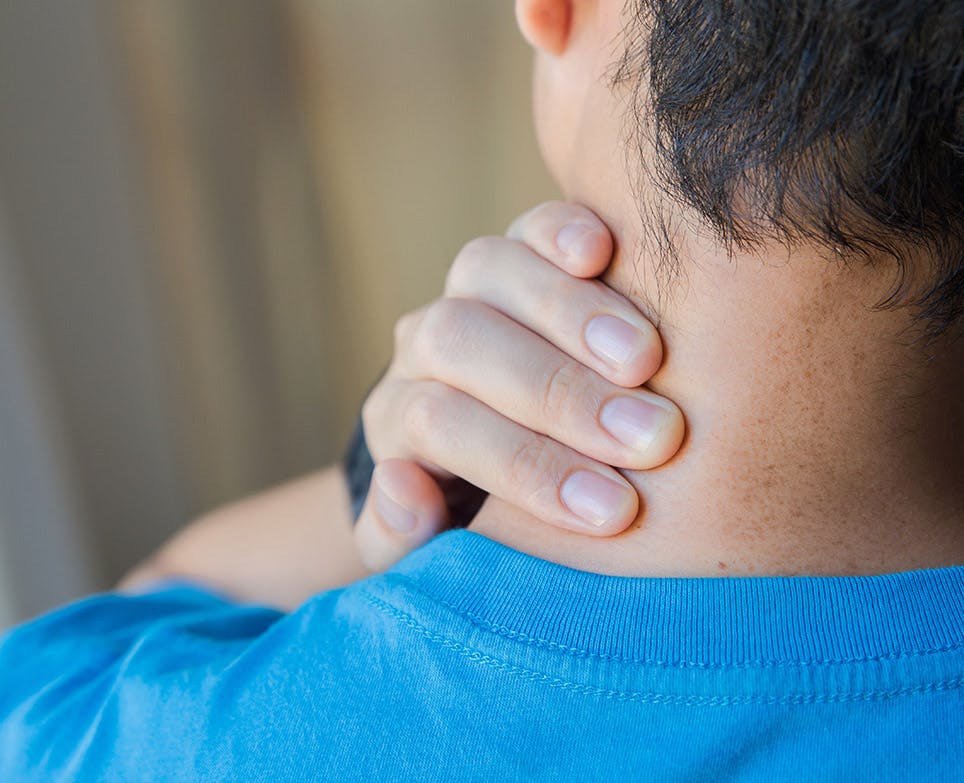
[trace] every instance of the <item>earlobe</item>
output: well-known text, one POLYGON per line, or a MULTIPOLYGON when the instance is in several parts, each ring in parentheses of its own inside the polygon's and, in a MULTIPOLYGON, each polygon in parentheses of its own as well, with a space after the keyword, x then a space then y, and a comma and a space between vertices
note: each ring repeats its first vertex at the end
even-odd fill
POLYGON ((572 0, 516 0, 515 9, 518 26, 524 37, 533 48, 558 56, 564 52, 568 41, 572 10, 572 0))

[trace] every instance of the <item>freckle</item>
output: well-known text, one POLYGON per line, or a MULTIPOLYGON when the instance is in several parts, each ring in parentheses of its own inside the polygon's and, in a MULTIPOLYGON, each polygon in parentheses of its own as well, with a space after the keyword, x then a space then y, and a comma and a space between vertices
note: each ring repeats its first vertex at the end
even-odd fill
POLYGON ((718 568, 721 570, 726 570, 728 566, 727 565, 726 563, 722 561, 718 561, 718 568))

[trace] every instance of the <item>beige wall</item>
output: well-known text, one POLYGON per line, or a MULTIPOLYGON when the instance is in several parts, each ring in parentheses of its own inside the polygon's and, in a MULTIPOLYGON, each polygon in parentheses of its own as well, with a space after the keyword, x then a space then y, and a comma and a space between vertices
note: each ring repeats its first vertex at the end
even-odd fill
MULTIPOLYGON (((528 53, 514 29, 511 4, 468 0, 233 0, 229 3, 195 0, 11 0, 0 7, 0 193, 18 304, 29 317, 29 353, 44 370, 45 419, 56 422, 42 438, 64 461, 76 541, 89 541, 90 584, 105 585, 187 519, 205 508, 323 464, 338 455, 363 394, 389 356, 391 326, 398 315, 439 294, 445 268, 463 242, 476 234, 498 232, 522 209, 553 194, 534 149, 528 103, 528 53)), ((31 532, 29 502, 0 518, 0 541, 9 561, 31 532)), ((30 600, 37 590, 20 574, 6 603, 20 615, 58 597, 30 600)), ((0 431, 0 464, 12 482, 25 469, 0 431)), ((63 567, 64 546, 50 545, 43 568, 63 567)), ((0 418, 21 415, 10 396, 0 398, 0 418)), ((59 480, 49 474, 50 487, 33 489, 36 508, 59 480)))

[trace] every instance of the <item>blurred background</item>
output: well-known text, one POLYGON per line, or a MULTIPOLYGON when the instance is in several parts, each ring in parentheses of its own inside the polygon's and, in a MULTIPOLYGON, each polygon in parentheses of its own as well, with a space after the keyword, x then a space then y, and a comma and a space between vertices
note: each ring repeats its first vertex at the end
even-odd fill
POLYGON ((446 268, 463 242, 476 235, 502 232, 515 213, 555 194, 536 152, 529 111, 529 52, 516 32, 509 0, 5 0, 0 6, 0 627, 88 591, 107 587, 178 528, 204 510, 321 466, 339 457, 364 394, 388 360, 394 319, 439 294, 446 268))

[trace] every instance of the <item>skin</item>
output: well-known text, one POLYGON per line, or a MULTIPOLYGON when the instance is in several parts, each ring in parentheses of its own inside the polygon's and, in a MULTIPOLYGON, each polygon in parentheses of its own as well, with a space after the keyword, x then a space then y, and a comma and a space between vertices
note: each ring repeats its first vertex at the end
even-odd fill
MULTIPOLYGON (((660 284, 627 172, 621 95, 612 93, 605 79, 622 35, 621 0, 518 0, 518 25, 536 52, 534 110, 543 157, 567 198, 590 206, 612 230, 616 253, 603 279, 661 325, 665 362, 647 386, 687 410, 687 437, 678 455, 658 472, 620 471, 645 501, 624 533, 608 539, 568 533, 551 527, 509 500, 491 496, 470 528, 520 550, 576 568, 623 575, 868 574, 964 563, 964 410, 964 341, 939 343, 927 352, 908 338, 915 331, 910 311, 873 309, 891 283, 886 263, 843 268, 818 247, 772 245, 729 257, 695 217, 665 203, 656 187, 643 181, 641 198, 680 217, 677 253, 680 281, 660 284)), ((313 591, 365 575, 364 563, 387 566, 441 527, 442 501, 436 481, 412 460, 385 461, 383 477, 427 523, 412 535, 389 531, 371 502, 361 525, 361 558, 350 535, 347 501, 337 467, 200 520, 125 581, 128 586, 166 575, 189 575, 248 598, 292 605, 313 591), (299 546, 277 545, 285 537, 299 546), (315 539, 317 550, 301 545, 315 539)))
POLYGON ((633 305, 597 280, 583 280, 608 266, 613 248, 609 232, 594 214, 577 205, 549 201, 519 217, 504 237, 483 237, 469 242, 456 258, 448 274, 443 297, 397 322, 395 357, 387 373, 364 404, 363 419, 376 466, 368 501, 355 530, 362 559, 373 569, 384 568, 446 526, 445 488, 457 497, 459 482, 450 481, 453 474, 550 524, 585 535, 604 536, 622 531, 638 515, 638 493, 611 466, 648 470, 663 464, 677 452, 685 430, 682 415, 675 405, 642 386, 661 364, 662 348, 658 333, 633 305), (594 354, 591 347, 600 321, 622 323, 619 332, 632 337, 626 358, 594 354), (649 441, 605 430, 627 403, 653 427, 649 441), (599 498, 585 493, 585 477, 602 477, 611 503, 600 508, 599 498), (563 250, 558 239, 577 225, 579 240, 563 250))
MULTIPOLYGON (((771 245, 730 258, 693 215, 681 214, 678 253, 680 281, 658 287, 637 204, 626 173, 625 156, 613 139, 624 138, 620 98, 606 83, 607 68, 615 58, 622 28, 621 1, 520 0, 515 6, 522 31, 535 49, 535 116, 543 157, 566 196, 591 206, 614 231, 615 259, 603 279, 660 322, 666 360, 648 386, 687 410, 688 439, 675 459, 657 472, 623 472, 647 501, 636 524, 612 539, 585 539, 554 532, 496 498, 487 503, 470 528, 530 554, 582 569, 620 575, 870 574, 964 563, 964 393, 962 341, 945 340, 928 351, 911 342, 913 315, 905 309, 880 311, 872 308, 892 282, 887 264, 839 266, 817 247, 771 245)), ((659 189, 644 181, 642 198, 660 204, 659 189)))
POLYGON ((122 583, 124 589, 170 576, 203 582, 241 599, 291 608, 316 592, 386 568, 447 526, 448 497, 454 501, 461 490, 456 475, 553 525, 600 537, 622 531, 638 514, 638 493, 613 467, 644 469, 664 464, 679 448, 685 426, 678 407, 641 386, 658 368, 663 350, 656 330, 627 299, 592 278, 608 266, 613 248, 610 233, 596 215, 578 205, 548 201, 517 218, 505 236, 471 240, 455 259, 447 278, 444 296, 401 319, 396 328, 396 349, 392 364, 366 401, 363 412, 366 437, 377 463, 368 500, 357 524, 352 529, 344 477, 337 466, 211 513, 182 531, 122 583), (570 481, 589 470, 619 495, 609 513, 584 519, 568 507, 570 481), (620 407, 628 400, 643 404, 658 431, 649 443, 623 442, 603 428, 612 403, 620 407), (600 319, 623 324, 617 331, 628 340, 629 353, 618 359, 592 350, 600 319))
POLYGON ((125 576, 116 589, 137 592, 162 579, 179 578, 205 584, 240 601, 292 609, 315 593, 368 576, 354 542, 347 485, 340 466, 335 465, 209 512, 185 527, 155 553, 125 576))

